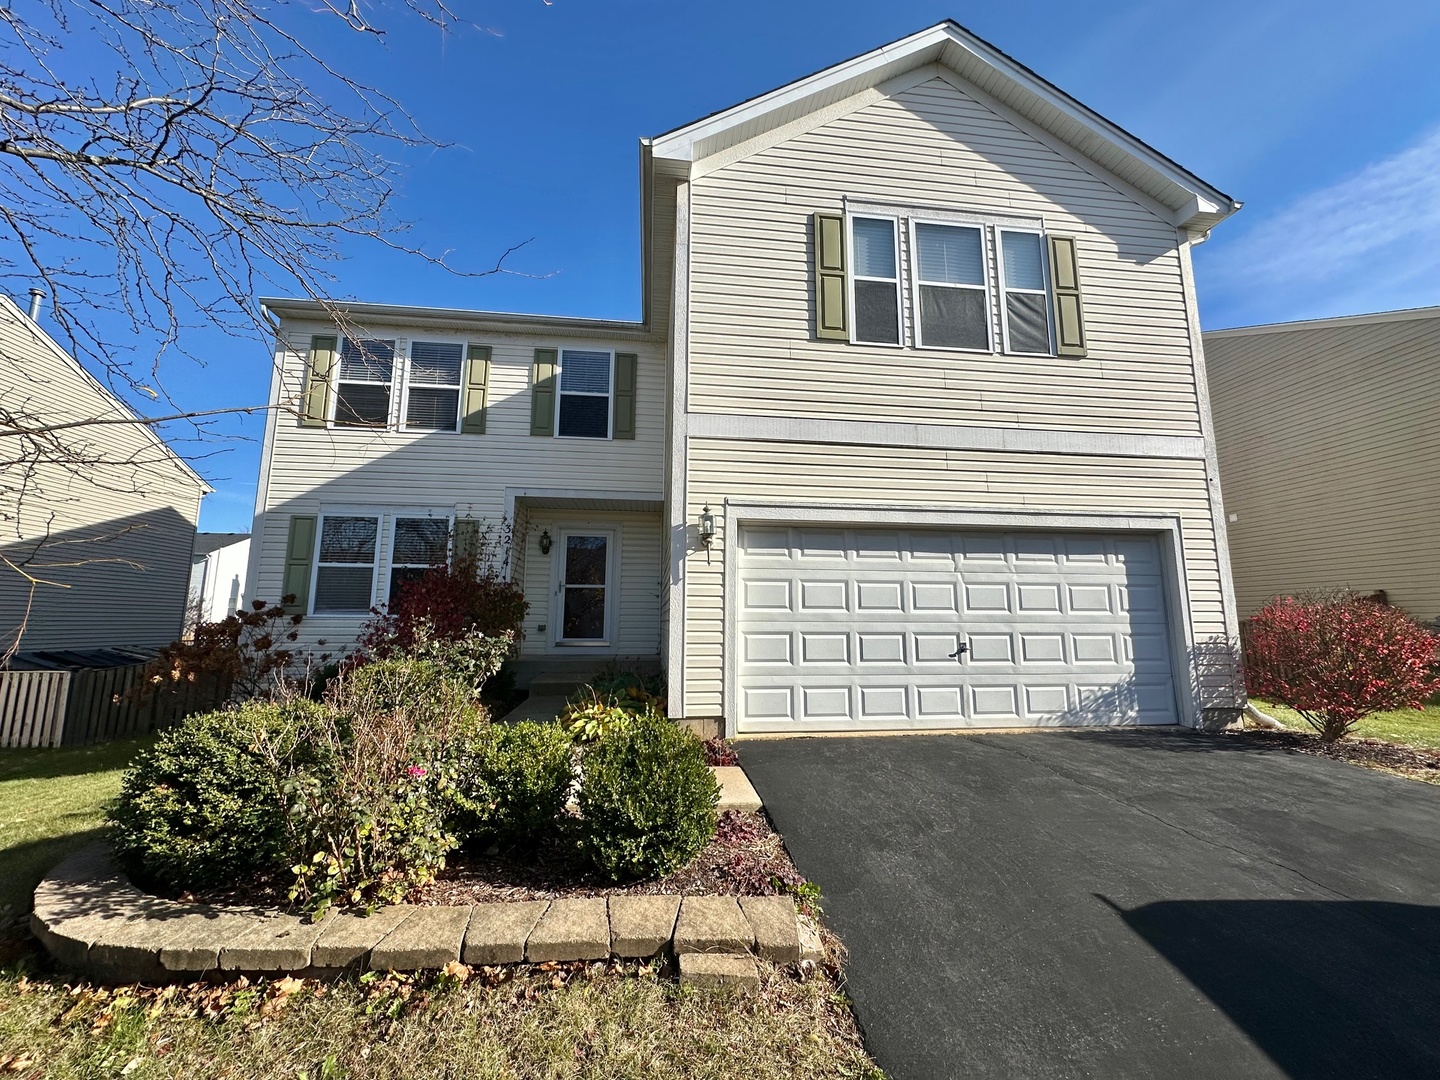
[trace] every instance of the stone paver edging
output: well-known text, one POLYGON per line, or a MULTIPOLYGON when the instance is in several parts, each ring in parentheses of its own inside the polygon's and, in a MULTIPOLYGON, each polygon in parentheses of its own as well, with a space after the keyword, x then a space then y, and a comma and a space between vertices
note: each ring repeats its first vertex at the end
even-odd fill
POLYGON ((266 975, 320 975, 360 969, 408 971, 437 968, 456 960, 472 965, 649 957, 668 953, 681 957, 681 979, 704 983, 739 970, 747 986, 754 973, 753 955, 781 964, 822 957, 817 927, 797 912, 790 897, 676 896, 619 896, 440 907, 396 905, 365 916, 334 912, 317 923, 269 910, 222 908, 164 900, 142 892, 119 870, 106 847, 96 844, 63 861, 37 888, 31 930, 61 965, 101 981, 154 983, 192 979, 211 973, 266 975), (723 956, 740 959, 731 964, 685 961, 685 956, 723 956))

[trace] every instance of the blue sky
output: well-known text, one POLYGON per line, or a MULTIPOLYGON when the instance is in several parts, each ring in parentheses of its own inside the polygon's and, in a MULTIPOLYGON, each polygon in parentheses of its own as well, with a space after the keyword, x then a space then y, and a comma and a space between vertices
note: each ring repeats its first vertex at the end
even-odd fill
MULTIPOLYGON (((515 242, 534 238, 508 265, 535 277, 457 278, 377 248, 354 247, 339 268, 338 295, 376 301, 621 318, 639 317, 638 137, 658 133, 951 16, 1072 94, 1246 204, 1195 253, 1203 323, 1208 328, 1440 303, 1440 63, 1440 5, 1431 0, 1253 0, 1199 5, 1141 0, 875 3, 871 0, 733 0, 721 5, 640 0, 516 0, 479 4, 460 0, 459 9, 476 23, 445 37, 414 22, 392 33, 383 53, 313 15, 337 63, 365 63, 379 86, 401 100, 429 134, 454 146, 403 163, 401 213, 414 223, 410 239, 478 270, 515 242)), ((265 400, 270 356, 259 342, 216 338, 203 370, 177 361, 165 384, 189 408, 211 408, 265 400)), ((200 466, 218 490, 206 499, 201 524, 205 530, 248 530, 253 508, 261 420, 230 422, 238 441, 200 466)))

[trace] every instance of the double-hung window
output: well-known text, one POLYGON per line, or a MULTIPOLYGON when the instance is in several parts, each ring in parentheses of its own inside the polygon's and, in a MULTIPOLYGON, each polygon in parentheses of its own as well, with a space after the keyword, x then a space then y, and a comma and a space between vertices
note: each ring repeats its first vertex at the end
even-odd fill
POLYGON ((318 614, 365 614, 373 603, 379 520, 378 516, 324 515, 321 520, 320 537, 313 592, 313 613, 318 614))
POLYGON ((410 344, 404 415, 404 425, 407 430, 453 432, 458 430, 462 375, 464 363, 464 347, 461 343, 415 341, 410 344))
POLYGON ((901 341, 901 310, 897 221, 893 218, 854 216, 851 221, 853 341, 866 343, 899 345, 901 341))
POLYGON ((613 354, 609 351, 562 349, 560 353, 559 389, 555 434, 564 437, 607 439, 611 437, 613 373, 613 354))
POLYGON ((1045 247, 1042 235, 1036 232, 1002 229, 998 230, 1001 253, 1001 292, 1003 299, 1005 350, 1011 353, 1051 355, 1050 303, 1046 287, 1045 247))
POLYGON ((334 420, 335 424, 346 426, 385 427, 389 422, 395 363, 395 340, 367 339, 354 340, 346 338, 342 346, 338 374, 334 420))
POLYGON ((450 522, 448 517, 397 516, 394 520, 391 549, 389 586, 386 594, 388 603, 393 604, 405 584, 418 579, 430 568, 444 564, 448 557, 450 522))
POLYGON ((918 347, 991 351, 990 311, 984 226, 915 221, 912 226, 915 321, 918 347))

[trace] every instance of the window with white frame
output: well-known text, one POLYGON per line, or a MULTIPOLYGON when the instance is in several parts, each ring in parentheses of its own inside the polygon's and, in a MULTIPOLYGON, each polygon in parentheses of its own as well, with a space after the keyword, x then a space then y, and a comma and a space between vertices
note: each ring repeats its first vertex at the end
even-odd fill
POLYGON ((1006 351, 1012 353, 1048 355, 1052 352, 1049 299, 1046 286, 1046 267, 1044 238, 1037 232, 1002 229, 998 230, 1001 253, 1001 292, 1003 299, 1003 325, 1006 351))
POLYGON ((346 337, 342 345, 335 398, 334 424, 348 426, 385 427, 389 422, 395 363, 395 341, 378 339, 353 340, 346 337))
POLYGON ((613 354, 609 351, 561 349, 555 434, 564 437, 606 439, 611 438, 613 354))
POLYGON ((448 558, 450 523, 449 517, 415 516, 397 516, 394 520, 392 534, 389 585, 386 595, 388 603, 393 604, 405 584, 419 579, 430 568, 445 564, 448 558))
POLYGON ((901 341, 901 308, 897 222, 891 218, 856 216, 851 218, 852 288, 852 337, 855 342, 898 345, 901 341))
POLYGON ((410 344, 406 381, 406 397, 403 414, 405 428, 409 430, 454 432, 458 430, 464 355, 464 346, 457 342, 437 342, 415 341, 410 344))
POLYGON ((916 342, 919 347, 991 351, 991 320, 984 227, 912 220, 912 237, 916 342))
POLYGON ((370 515, 324 515, 321 520, 320 541, 318 546, 312 609, 315 614, 365 614, 372 607, 379 531, 379 517, 370 515))

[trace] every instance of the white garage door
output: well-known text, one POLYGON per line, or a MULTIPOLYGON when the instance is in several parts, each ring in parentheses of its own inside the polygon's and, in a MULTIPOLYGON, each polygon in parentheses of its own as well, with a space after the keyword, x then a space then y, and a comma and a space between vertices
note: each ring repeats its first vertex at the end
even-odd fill
POLYGON ((742 526, 738 556, 739 732, 1062 725, 1171 724, 1177 721, 1159 548, 1152 537, 1081 533, 1018 533, 742 526))

